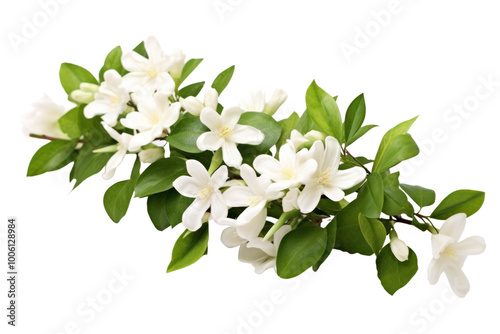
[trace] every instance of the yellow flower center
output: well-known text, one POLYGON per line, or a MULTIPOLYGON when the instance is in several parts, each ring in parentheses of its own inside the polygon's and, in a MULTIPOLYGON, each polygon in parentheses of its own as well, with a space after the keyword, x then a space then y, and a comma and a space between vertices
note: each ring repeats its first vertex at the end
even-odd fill
POLYGON ((221 138, 225 138, 231 134, 232 133, 232 129, 227 126, 223 126, 223 127, 220 131, 219 135, 221 138))
POLYGON ((455 258, 457 257, 457 253, 455 249, 451 247, 446 247, 446 248, 443 252, 447 257, 451 258, 455 258))
POLYGON ((208 185, 200 191, 197 195, 197 198, 204 200, 208 198, 212 195, 212 188, 208 185))
POLYGON ((157 77, 158 73, 156 69, 152 67, 151 67, 147 69, 146 73, 152 78, 153 78, 157 77))
POLYGON ((328 168, 321 173, 318 178, 318 182, 321 184, 327 185, 331 183, 331 178, 330 180, 331 172, 331 168, 328 168))
POLYGON ((253 197, 249 198, 246 202, 250 205, 248 206, 253 206, 257 205, 260 201, 261 199, 258 197, 253 197))
POLYGON ((158 112, 156 112, 152 114, 149 117, 149 122, 152 124, 158 124, 160 121, 160 116, 158 112))
POLYGON ((112 98, 111 96, 110 102, 112 106, 113 104, 113 106, 121 102, 123 100, 120 97, 114 96, 112 98))
POLYGON ((284 177, 288 179, 292 179, 294 176, 294 171, 292 167, 293 166, 288 165, 284 167, 281 172, 284 177))

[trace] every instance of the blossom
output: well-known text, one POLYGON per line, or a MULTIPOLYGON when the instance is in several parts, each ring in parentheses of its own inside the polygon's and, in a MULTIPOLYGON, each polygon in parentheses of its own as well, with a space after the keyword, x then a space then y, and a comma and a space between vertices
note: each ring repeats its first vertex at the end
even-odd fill
POLYGON ((237 144, 242 144, 259 145, 264 139, 264 134, 259 130, 251 126, 237 124, 241 115, 244 111, 237 107, 224 109, 220 115, 216 111, 211 108, 207 108, 203 109, 200 115, 200 121, 209 128, 210 132, 204 133, 197 138, 197 146, 200 150, 204 151, 208 150, 215 151, 222 147, 223 160, 229 167, 239 167, 242 162, 242 157, 237 148, 237 144))
POLYGON ((95 100, 94 99, 94 94, 99 91, 99 85, 84 82, 80 83, 80 89, 72 91, 70 95, 72 99, 79 103, 83 103, 86 104, 90 103, 95 100))
POLYGON ((248 95, 241 99, 240 104, 241 108, 247 111, 252 111, 263 112, 269 115, 273 115, 286 100, 288 96, 286 92, 281 89, 276 89, 273 94, 270 100, 267 103, 264 92, 259 90, 255 91, 251 91, 248 95))
POLYGON ((135 135, 130 144, 130 150, 133 151, 139 150, 141 146, 151 143, 154 139, 163 135, 164 130, 169 131, 170 127, 179 119, 181 104, 178 102, 171 104, 168 96, 162 93, 158 93, 151 97, 142 99, 138 105, 138 112, 130 112, 121 122, 125 127, 140 131, 139 133, 135 135))
POLYGON ((130 72, 124 76, 124 85, 129 91, 134 92, 139 89, 144 88, 153 92, 158 91, 162 92, 168 95, 172 94, 175 88, 175 83, 169 71, 173 63, 171 58, 164 54, 159 43, 155 37, 149 37, 144 42, 144 46, 148 56, 148 59, 134 51, 124 54, 121 59, 123 67, 130 72))
POLYGON ((360 167, 355 167, 345 170, 339 170, 340 158, 340 145, 335 138, 330 136, 325 139, 325 145, 320 141, 316 141, 311 148, 309 155, 317 161, 318 165, 317 169, 305 186, 298 198, 298 204, 302 213, 308 213, 314 210, 323 194, 333 201, 339 201, 344 198, 345 194, 343 190, 348 189, 360 183, 366 176, 365 171, 360 167))
MULTIPOLYGON (((118 142, 116 147, 117 151, 108 161, 105 167, 105 172, 103 175, 103 179, 109 179, 113 177, 116 169, 122 162, 128 151, 131 140, 133 136, 129 134, 125 133, 120 134, 114 129, 104 122, 102 122, 102 125, 109 135, 118 142)), ((100 152, 98 150, 94 152, 100 152)))
POLYGON ((279 161, 269 155, 260 155, 256 157, 253 164, 256 170, 261 174, 267 175, 276 183, 272 185, 272 189, 281 190, 297 186, 308 181, 317 168, 317 162, 312 158, 305 160, 300 158, 300 156, 296 152, 295 146, 290 142, 281 146, 279 153, 279 161))
POLYGON ((284 195, 283 192, 270 189, 272 182, 268 176, 264 175, 257 177, 255 172, 248 164, 243 164, 240 169, 240 174, 243 180, 246 182, 247 186, 237 186, 231 187, 224 192, 223 197, 225 203, 231 207, 246 207, 246 209, 240 214, 236 220, 236 226, 240 226, 248 224, 254 229, 258 229, 259 225, 261 230, 265 223, 265 218, 267 215, 267 209, 266 205, 268 201, 272 201, 282 197, 284 195))
POLYGON ((247 242, 248 242, 248 240, 240 236, 237 231, 237 227, 232 226, 225 229, 224 230, 221 235, 221 241, 225 246, 229 248, 233 248, 241 245, 247 242))
POLYGON ((390 247, 393 254, 396 258, 398 261, 403 262, 408 260, 409 254, 409 249, 405 242, 398 238, 398 237, 394 230, 390 232, 390 247))
POLYGON ((291 133, 290 135, 290 139, 296 148, 298 148, 302 145, 309 142, 313 142, 317 140, 321 140, 322 141, 324 140, 326 136, 322 133, 318 131, 314 130, 312 130, 303 135, 298 131, 294 129, 291 133))
POLYGON ((453 291, 458 297, 464 297, 468 292, 470 288, 469 282, 462 270, 463 265, 468 255, 475 255, 480 254, 484 251, 486 246, 483 238, 478 236, 469 237, 461 241, 459 241, 465 227, 466 219, 466 214, 460 213, 447 219, 440 230, 438 234, 432 235, 431 240, 433 253, 433 257, 428 269, 428 279, 431 284, 436 284, 443 272, 445 273, 453 291))
POLYGON ((103 115, 102 118, 105 123, 112 127, 114 127, 117 123, 118 116, 124 112, 127 108, 127 104, 129 101, 129 93, 123 86, 123 79, 116 70, 109 70, 104 73, 104 81, 100 86, 98 91, 94 95, 94 100, 84 108, 84 114, 86 118, 92 118, 97 115, 103 115))
POLYGON ((152 163, 160 159, 165 157, 165 153, 166 153, 165 149, 162 147, 151 147, 153 148, 149 148, 142 151, 138 154, 141 161, 141 162, 146 163, 152 163))
POLYGON ((199 100, 192 96, 187 97, 187 98, 182 100, 182 105, 185 110, 195 116, 199 116, 204 108, 210 108, 217 111, 218 101, 218 94, 216 90, 212 88, 205 89, 204 100, 203 104, 199 100))
POLYGON ((70 139, 67 135, 61 131, 58 121, 60 117, 64 115, 67 110, 62 106, 55 103, 46 95, 45 95, 33 104, 34 109, 23 117, 23 131, 27 136, 31 133, 64 139, 70 139))
POLYGON ((263 240, 263 238, 257 238, 252 240, 247 243, 240 246, 239 253, 239 260, 243 262, 252 264, 255 268, 255 272, 259 274, 270 268, 275 268, 276 264, 276 258, 281 241, 286 234, 291 231, 291 227, 289 225, 285 225, 276 231, 273 236, 274 241, 272 242, 263 240))
POLYGON ((287 193, 283 199, 282 206, 283 206, 283 210, 284 212, 288 212, 299 209, 298 202, 298 198, 300 194, 300 192, 298 188, 291 188, 287 193))
POLYGON ((176 79, 180 78, 185 62, 186 55, 184 54, 182 50, 178 49, 176 49, 167 55, 170 59, 171 64, 170 62, 169 73, 172 78, 176 79))
POLYGON ((210 207, 212 219, 217 220, 227 217, 228 208, 223 201, 220 189, 224 184, 228 177, 228 170, 226 166, 222 166, 218 169, 210 176, 204 166, 199 162, 195 160, 187 160, 186 165, 189 176, 181 176, 173 182, 174 188, 183 196, 195 199, 191 205, 185 210, 182 216, 182 222, 185 227, 192 231, 198 230, 202 225, 202 219, 204 214, 210 207))

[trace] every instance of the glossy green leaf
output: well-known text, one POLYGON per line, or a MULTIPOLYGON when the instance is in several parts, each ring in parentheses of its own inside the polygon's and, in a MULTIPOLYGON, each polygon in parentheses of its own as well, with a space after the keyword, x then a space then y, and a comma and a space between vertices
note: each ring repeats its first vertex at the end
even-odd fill
POLYGON ((366 106, 364 96, 364 94, 361 94, 352 101, 347 110, 345 120, 344 126, 345 130, 345 139, 347 143, 358 131, 361 127, 364 121, 366 113, 366 106))
POLYGON ((166 199, 166 205, 165 209, 166 213, 169 223, 172 227, 172 228, 176 226, 182 222, 182 216, 188 207, 193 203, 194 199, 185 197, 180 194, 173 188, 167 191, 165 201, 166 199))
POLYGON ((194 232, 191 232, 187 230, 183 232, 176 242, 172 252, 172 258, 167 270, 168 273, 184 268, 198 261, 206 252, 208 247, 209 233, 208 224, 204 223, 201 228, 194 232))
POLYGON ((325 250, 323 254, 320 259, 314 265, 312 270, 317 271, 324 262, 330 255, 334 247, 336 238, 337 226, 337 222, 335 218, 326 226, 327 236, 327 240, 325 250))
POLYGON ((353 143, 366 134, 367 132, 376 127, 378 127, 378 125, 367 125, 362 127, 348 140, 347 141, 347 146, 351 145, 353 143))
POLYGON ((82 132, 80 128, 80 116, 79 114, 81 109, 79 107, 75 107, 63 115, 58 121, 61 131, 65 133, 69 137, 73 139, 81 138, 82 132))
POLYGON ((87 70, 80 66, 68 63, 63 63, 60 68, 59 74, 61 83, 65 91, 68 95, 75 90, 79 89, 81 83, 87 83, 98 84, 98 83, 94 76, 87 70))
POLYGON ((183 118, 179 121, 172 127, 170 135, 166 137, 166 138, 170 145, 182 151, 193 153, 198 153, 203 152, 198 149, 196 142, 199 136, 204 133, 210 131, 201 121, 199 117, 194 116, 189 113, 183 114, 183 118))
POLYGON ((394 166, 395 166, 403 161, 414 157, 418 155, 420 151, 417 145, 413 139, 410 134, 404 134, 398 136, 387 149, 385 155, 379 161, 375 160, 373 170, 381 172, 385 171, 394 166))
POLYGON ((293 112, 289 117, 278 122, 280 124, 282 131, 281 130, 281 135, 276 144, 278 151, 281 146, 285 144, 288 139, 290 139, 291 133, 293 129, 295 129, 296 125, 300 118, 296 112, 293 112))
POLYGON ((433 190, 418 186, 409 185, 405 184, 400 184, 401 188, 412 198, 414 202, 422 208, 434 204, 436 196, 435 192, 433 190))
POLYGON ((179 90, 178 95, 183 98, 186 98, 190 96, 196 97, 200 92, 204 86, 205 82, 203 81, 204 82, 199 82, 188 85, 179 90))
POLYGON ((343 131, 343 126, 340 112, 335 99, 318 86, 314 80, 309 87, 306 94, 306 105, 310 116, 314 121, 322 130, 323 132, 336 138, 341 143, 344 136, 343 131))
POLYGON ((167 192, 163 192, 152 195, 149 196, 147 200, 147 208, 148 214, 153 224, 157 230, 162 231, 169 227, 170 225, 166 212, 168 191, 167 192))
POLYGON ((187 174, 186 165, 184 160, 179 158, 172 157, 159 160, 150 165, 141 175, 138 180, 135 187, 135 197, 143 197, 162 192, 172 188, 172 184, 179 176, 187 174))
POLYGON ((378 172, 383 172, 387 169, 393 166, 390 165, 394 162, 392 155, 402 147, 407 146, 408 144, 410 153, 415 150, 411 150, 412 146, 408 138, 401 139, 400 136, 407 134, 408 131, 413 123, 416 121, 417 117, 409 120, 401 123, 396 126, 387 132, 384 136, 378 149, 373 168, 373 171, 378 172), (393 147, 397 139, 398 143, 396 148, 393 147))
POLYGON ((472 215, 478 211, 482 206, 484 202, 485 197, 485 193, 483 192, 471 190, 459 190, 452 193, 445 198, 438 206, 433 212, 430 217, 441 220, 445 220, 454 215, 458 213, 465 213, 468 217, 472 215))
POLYGON ((144 41, 143 41, 137 45, 133 50, 134 51, 140 55, 146 58, 148 58, 148 55, 146 50, 145 47, 144 41))
POLYGON ((211 87, 215 89, 218 93, 220 97, 221 92, 222 93, 229 83, 234 73, 235 67, 234 65, 221 72, 217 77, 216 77, 211 87))
POLYGON ((361 231, 366 241, 369 245, 374 253, 378 254, 381 249, 382 248, 386 238, 386 230, 383 224, 377 219, 369 219, 360 213, 358 216, 358 219, 361 231))
POLYGON ((114 153, 93 153, 94 150, 99 148, 91 142, 86 142, 79 151, 78 155, 73 166, 72 175, 71 179, 76 179, 75 188, 79 185, 86 179, 91 176, 101 171, 114 153))
POLYGON ((261 131, 265 136, 265 138, 261 144, 257 145, 238 145, 238 148, 244 159, 244 162, 251 164, 257 155, 267 153, 273 145, 274 146, 280 137, 282 130, 281 126, 270 116, 261 112, 246 112, 242 114, 238 123, 244 125, 249 125, 261 131))
POLYGON ((184 65, 181 74, 180 78, 179 78, 177 83, 177 87, 181 85, 185 80, 198 66, 203 60, 204 59, 189 59, 184 65))
POLYGON ((373 250, 367 242, 361 230, 359 219, 360 209, 357 200, 354 200, 336 215, 337 225, 337 230, 335 248, 352 254, 357 253, 364 255, 373 255, 373 250))
POLYGON ((379 218, 382 211, 384 200, 384 184, 381 176, 377 173, 371 173, 367 178, 367 180, 360 190, 357 198, 360 210, 366 217, 371 218, 379 218))
POLYGON ((378 276, 385 290, 392 295, 398 290, 407 284, 412 278, 418 270, 418 265, 417 256, 411 248, 409 250, 409 257, 407 261, 401 262, 393 255, 389 243, 382 250, 378 256, 376 261, 378 276))
POLYGON ((34 176, 42 174, 49 171, 60 169, 70 162, 68 159, 70 158, 77 144, 75 141, 58 140, 54 140, 41 147, 33 156, 28 167, 27 176, 34 176))
POLYGON ((310 130, 322 131, 320 127, 313 121, 308 110, 305 110, 305 111, 301 116, 297 124, 295 129, 300 133, 303 135, 307 134, 310 130))
POLYGON ((278 275, 282 278, 292 278, 299 275, 320 260, 325 250, 327 242, 327 230, 317 226, 308 226, 306 227, 300 227, 290 232, 284 236, 280 244, 278 251, 276 263, 278 275))
POLYGON ((121 76, 125 75, 127 72, 124 68, 121 62, 122 52, 123 54, 121 47, 117 46, 108 54, 105 60, 104 64, 99 73, 99 79, 102 83, 104 80, 104 73, 107 71, 112 69, 117 71, 121 76))

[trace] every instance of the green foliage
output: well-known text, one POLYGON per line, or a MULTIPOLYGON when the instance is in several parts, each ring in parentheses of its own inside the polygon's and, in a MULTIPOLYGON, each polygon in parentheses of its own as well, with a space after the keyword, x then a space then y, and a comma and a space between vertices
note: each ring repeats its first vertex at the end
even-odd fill
POLYGON ((63 115, 58 121, 61 131, 65 133, 69 138, 73 139, 81 138, 82 134, 79 124, 81 108, 79 107, 75 107, 63 115))
POLYGON ((180 121, 179 121, 172 127, 170 135, 166 138, 170 145, 182 151, 190 153, 198 153, 203 152, 198 149, 196 142, 199 136, 209 130, 201 121, 199 117, 194 116, 189 113, 185 113, 180 121))
POLYGON ((388 243, 382 250, 378 256, 376 261, 378 276, 385 290, 392 295, 398 290, 408 283, 418 270, 418 264, 417 257, 413 250, 409 248, 409 257, 407 261, 401 262, 394 256, 388 243))
POLYGON ((162 231, 169 227, 170 225, 166 212, 167 201, 168 191, 155 194, 149 196, 147 200, 147 208, 148 214, 154 226, 157 230, 162 231))
POLYGON ((178 95, 183 98, 186 98, 190 96, 196 97, 200 92, 204 86, 205 82, 203 81, 204 82, 199 82, 191 84, 179 90, 178 95))
POLYGON ((378 127, 378 125, 367 125, 362 127, 355 133, 356 134, 349 139, 346 144, 348 146, 350 145, 366 134, 367 132, 376 127, 378 127))
POLYGON ((234 73, 235 67, 234 65, 221 72, 217 77, 216 77, 211 87, 215 89, 218 93, 220 97, 221 92, 222 93, 229 83, 234 73))
POLYGON ((68 95, 75 90, 79 89, 81 83, 87 83, 98 84, 98 83, 94 76, 87 70, 80 66, 68 63, 63 63, 60 68, 59 75, 61 83, 65 91, 68 95))
POLYGON ((364 94, 361 94, 355 99, 353 101, 349 106, 347 110, 344 124, 345 136, 346 143, 348 143, 360 129, 364 121, 366 113, 366 106, 364 96, 364 94))
POLYGON ((361 231, 366 241, 371 248, 374 253, 378 254, 384 243, 386 236, 386 230, 383 224, 377 219, 370 219, 366 217, 360 213, 358 216, 358 220, 361 231))
POLYGON ((94 153, 92 152, 99 147, 91 142, 86 142, 79 151, 79 152, 72 170, 70 178, 71 180, 75 179, 76 181, 74 188, 81 184, 87 178, 100 172, 104 167, 108 161, 113 155, 113 153, 94 153))
POLYGON ((276 263, 278 275, 282 278, 292 278, 299 275, 312 266, 320 260, 325 250, 327 242, 327 231, 321 227, 313 226, 308 227, 301 227, 294 230, 285 235, 280 244, 278 251, 276 263))
POLYGON ((326 227, 327 235, 327 240, 325 250, 323 254, 319 260, 314 265, 312 270, 317 271, 323 263, 330 255, 335 245, 336 236, 337 228, 337 221, 334 217, 326 227))
POLYGON ((382 211, 383 206, 384 202, 384 186, 382 178, 378 173, 371 173, 367 178, 366 182, 360 190, 358 196, 358 203, 362 213, 369 218, 379 218, 382 211))
POLYGON ((401 188, 411 197, 414 202, 422 208, 434 204, 436 195, 434 191, 430 189, 424 188, 420 186, 415 186, 404 184, 400 184, 401 188))
POLYGON ((296 125, 295 129, 299 132, 304 135, 311 130, 322 131, 320 127, 313 120, 310 115, 310 112, 306 109, 304 113, 301 116, 299 120, 296 125))
POLYGON ((185 80, 198 66, 203 60, 204 59, 189 59, 185 64, 182 70, 181 75, 176 84, 178 84, 175 86, 179 87, 185 80))
POLYGON ((445 198, 438 206, 433 212, 430 217, 441 220, 445 220, 454 215, 458 213, 465 213, 468 217, 472 215, 478 211, 482 206, 484 202, 485 197, 485 193, 483 192, 471 190, 459 190, 452 193, 445 198))
POLYGON ((146 50, 145 47, 144 41, 143 41, 137 45, 133 50, 134 51, 140 55, 146 58, 148 58, 148 55, 146 50))
POLYGON ((172 188, 172 184, 179 176, 187 174, 186 165, 184 160, 179 158, 171 157, 158 160, 152 164, 142 173, 137 181, 135 188, 135 197, 143 197, 162 192, 172 188))
POLYGON ((208 224, 203 224, 201 228, 194 232, 187 230, 183 232, 176 242, 173 249, 171 262, 168 266, 167 273, 184 268, 196 262, 206 253, 208 246, 209 233, 208 224))
POLYGON ((117 71, 121 76, 125 75, 127 72, 124 68, 121 62, 121 58, 123 53, 121 47, 117 46, 108 54, 105 60, 104 64, 99 73, 99 79, 102 83, 104 80, 104 73, 109 70, 113 69, 117 71))
POLYGON ((50 142, 43 146, 35 153, 30 162, 27 173, 27 176, 34 176, 42 174, 49 171, 53 171, 61 168, 71 162, 71 156, 77 144, 75 141, 56 140, 50 142))
POLYGON ((290 139, 290 136, 292 131, 296 126, 300 118, 296 112, 293 112, 289 117, 278 122, 280 125, 282 130, 281 131, 281 135, 276 144, 277 151, 280 147, 285 144, 288 139, 290 139))
POLYGON ((261 144, 257 145, 239 145, 238 148, 242 155, 245 163, 251 164, 257 155, 264 154, 268 152, 272 146, 276 144, 281 135, 282 129, 279 123, 277 122, 270 116, 261 112, 245 112, 240 116, 239 124, 248 125, 260 130, 265 136, 265 138, 261 144))
POLYGON ((354 200, 341 211, 340 211, 336 217, 337 223, 337 230, 335 248, 352 254, 357 253, 364 255, 371 255, 374 253, 371 247, 367 242, 361 230, 359 220, 360 208, 357 200, 354 200))

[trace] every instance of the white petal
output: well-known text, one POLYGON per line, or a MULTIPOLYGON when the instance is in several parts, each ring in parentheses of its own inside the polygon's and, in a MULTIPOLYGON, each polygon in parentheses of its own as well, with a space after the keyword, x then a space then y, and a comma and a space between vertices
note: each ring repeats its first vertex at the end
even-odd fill
POLYGON ((458 241, 462 234, 465 227, 466 221, 466 214, 462 213, 454 215, 446 220, 439 232, 439 234, 448 236, 452 238, 456 241, 458 241))
POLYGON ((241 125, 237 124, 230 135, 230 139, 236 143, 253 145, 257 145, 261 143, 265 138, 264 134, 259 130, 251 126, 245 125, 241 125))
POLYGON ((222 145, 224 141, 219 135, 213 132, 208 132, 201 134, 198 138, 196 143, 199 150, 204 151, 215 151, 219 149, 222 145))
POLYGON ((187 172, 195 179, 201 183, 201 184, 206 185, 210 182, 210 177, 206 169, 205 168, 199 161, 190 159, 186 161, 187 172))
POLYGON ((298 148, 303 144, 308 142, 309 140, 304 137, 300 132, 294 129, 291 133, 290 135, 290 139, 293 144, 296 148, 298 148))
POLYGON ((240 175, 254 195, 254 196, 259 195, 263 195, 265 189, 262 189, 261 186, 260 181, 256 174, 254 169, 248 165, 246 164, 245 164, 240 167, 240 175))
POLYGON ((103 122, 101 122, 101 124, 111 137, 119 143, 123 142, 122 141, 122 137, 121 136, 116 130, 105 123, 103 122))
POLYGON ((263 262, 269 258, 269 255, 260 249, 258 248, 251 247, 247 247, 247 244, 242 244, 240 247, 238 257, 241 262, 250 263, 256 263, 263 262))
POLYGON ((226 204, 223 201, 220 194, 213 194, 211 197, 211 215, 212 217, 216 222, 222 219, 227 218, 228 212, 228 208, 226 204))
POLYGON ((245 186, 235 186, 228 189, 223 193, 223 197, 224 201, 228 206, 233 207, 244 207, 248 206, 248 199, 255 195, 253 193, 249 188, 245 186))
POLYGON ((485 241, 483 237, 477 236, 473 236, 468 238, 467 238, 459 242, 455 248, 459 256, 475 255, 483 253, 486 247, 485 241))
POLYGON ((243 160, 241 155, 237 148, 235 143, 226 141, 223 141, 222 146, 223 161, 230 167, 234 167, 239 168, 243 160))
POLYGON ((124 87, 131 92, 134 92, 138 90, 142 89, 148 80, 148 75, 143 72, 130 72, 123 77, 123 84, 122 82, 123 87, 124 87))
POLYGON ((245 110, 246 111, 251 111, 262 112, 264 109, 266 104, 264 91, 259 90, 255 90, 257 91, 252 91, 243 98, 241 100, 240 104, 241 108, 245 110))
POLYGON ((431 238, 431 242, 433 254, 433 257, 437 259, 438 258, 440 257, 442 252, 450 245, 455 242, 453 238, 450 237, 445 235, 438 234, 436 235, 432 235, 431 238))
POLYGON ((463 298, 469 292, 470 288, 470 284, 467 278, 462 269, 457 266, 453 265, 448 265, 445 269, 445 273, 447 277, 451 287, 454 293, 459 297, 463 298))
POLYGON ((233 248, 241 245, 247 242, 247 240, 239 236, 237 232, 235 227, 229 227, 225 229, 224 229, 221 235, 221 240, 224 245, 229 248, 233 248))
POLYGON ((409 249, 405 243, 400 239, 399 238, 395 238, 390 241, 390 247, 393 254, 396 258, 398 261, 403 262, 407 261, 409 256, 409 249))
POLYGON ((297 167, 296 166, 297 179, 300 183, 305 184, 309 182, 316 171, 317 169, 317 164, 316 160, 312 159, 309 159, 302 163, 299 163, 297 167))
POLYGON ((270 100, 265 106, 264 111, 266 114, 273 115, 286 100, 288 96, 286 92, 281 89, 276 89, 273 94, 270 100))
POLYGON ((285 225, 281 227, 281 228, 277 230, 273 236, 273 243, 277 251, 279 248, 279 246, 284 236, 292 230, 291 226, 289 225, 285 225))
POLYGON ((279 158, 280 162, 285 166, 289 165, 287 166, 295 167, 296 163, 296 150, 293 144, 293 143, 290 142, 285 144, 280 148, 279 153, 279 158))
POLYGON ((120 120, 121 124, 126 127, 131 129, 135 129, 141 131, 145 131, 149 130, 153 127, 152 126, 145 114, 138 112, 131 112, 124 118, 120 120))
POLYGON ((335 202, 341 201, 344 198, 345 194, 342 190, 335 186, 325 186, 322 188, 322 192, 330 199, 335 202))
POLYGON ((122 82, 122 78, 119 73, 115 70, 114 69, 110 69, 105 72, 103 76, 105 82, 114 87, 118 87, 120 86, 122 82))
POLYGON ((218 106, 218 92, 213 88, 207 88, 205 91, 204 100, 204 104, 205 106, 214 110, 216 110, 218 106))
POLYGON ((220 167, 212 174, 211 179, 214 186, 214 188, 218 189, 223 186, 228 178, 228 171, 227 166, 222 166, 220 167))
POLYGON ((283 199, 283 210, 284 212, 288 212, 299 208, 297 201, 300 194, 300 192, 298 188, 292 188, 286 195, 283 199))
POLYGON ((85 117, 90 119, 97 115, 100 115, 105 114, 111 111, 110 104, 103 101, 93 101, 84 108, 84 113, 85 117))
POLYGON ((144 46, 148 55, 148 58, 154 60, 159 60, 164 57, 164 54, 160 45, 158 41, 154 36, 149 36, 144 42, 144 46))
POLYGON ((129 151, 134 152, 140 150, 142 146, 146 145, 152 142, 155 138, 152 133, 151 131, 144 131, 134 135, 130 142, 129 147, 129 151))
POLYGON ((238 235, 247 240, 252 240, 258 237, 264 226, 267 218, 267 209, 265 208, 248 223, 241 226, 236 227, 238 235))
POLYGON ((444 266, 444 261, 441 259, 437 259, 433 258, 430 263, 428 269, 428 278, 429 282, 433 285, 437 283, 439 279, 439 278, 444 271, 445 265, 444 266))
POLYGON ((197 180, 192 177, 186 176, 179 176, 173 183, 173 187, 182 195, 191 198, 195 198, 205 185, 201 183, 197 180))
POLYGON ((366 173, 363 168, 359 167, 355 167, 345 170, 338 170, 334 177, 331 184, 341 189, 347 189, 351 188, 360 183, 366 178, 366 173))
POLYGON ((221 116, 224 125, 228 126, 230 129, 234 129, 241 115, 244 111, 241 108, 237 107, 233 107, 229 108, 226 108, 222 111, 221 116))
POLYGON ((211 131, 218 132, 220 131, 225 124, 224 123, 220 115, 214 110, 210 108, 205 108, 201 111, 200 118, 201 122, 208 127, 211 131))
POLYGON ((184 109, 190 113, 195 116, 200 116, 201 112, 205 106, 197 99, 194 97, 190 96, 185 99, 182 102, 184 109))
POLYGON ((266 260, 267 261, 253 263, 253 265, 255 269, 255 273, 260 274, 261 274, 267 270, 267 269, 274 268, 276 265, 276 259, 273 257, 271 257, 266 260))
POLYGON ((259 202, 246 208, 238 217, 236 222, 236 226, 241 226, 250 223, 254 218, 258 216, 265 207, 266 203, 266 201, 261 201, 259 202))
POLYGON ((122 55, 121 60, 123 67, 127 70, 131 72, 135 72, 140 71, 145 68, 148 64, 148 60, 134 51, 132 51, 122 55))
POLYGON ((333 137, 330 136, 325 139, 325 151, 324 155, 322 168, 325 169, 330 166, 334 171, 338 168, 340 161, 340 154, 341 148, 339 142, 333 137))
POLYGON ((205 213, 208 209, 210 205, 210 200, 201 200, 197 198, 184 212, 182 218, 182 222, 185 227, 186 228, 191 231, 195 231, 199 229, 202 225, 202 219, 205 213))
POLYGON ((273 244, 269 241, 264 241, 263 238, 256 238, 252 240, 247 244, 248 249, 249 248, 255 248, 260 249, 269 256, 272 257, 276 257, 276 249, 273 244))
POLYGON ((268 155, 263 154, 258 156, 254 160, 253 165, 260 174, 264 174, 268 175, 271 179, 276 181, 285 179, 282 172, 283 168, 280 162, 274 158, 268 155))
POLYGON ((307 184, 303 190, 300 194, 298 198, 298 205, 302 213, 308 213, 314 210, 318 204, 320 200, 322 194, 322 190, 320 185, 314 184, 307 184))
POLYGON ((113 177, 116 168, 120 165, 124 158, 126 154, 126 151, 118 151, 109 159, 106 165, 105 169, 105 173, 103 174, 103 178, 105 179, 109 179, 113 177))

